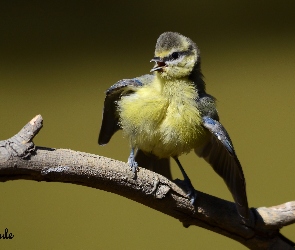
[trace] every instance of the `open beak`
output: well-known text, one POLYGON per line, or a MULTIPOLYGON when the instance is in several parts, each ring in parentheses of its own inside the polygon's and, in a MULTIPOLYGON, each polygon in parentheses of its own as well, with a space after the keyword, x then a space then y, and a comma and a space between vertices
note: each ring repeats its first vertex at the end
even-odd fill
POLYGON ((163 72, 163 69, 166 65, 164 61, 159 57, 155 57, 149 62, 154 62, 157 64, 153 67, 155 68, 152 68, 150 72, 158 71, 163 72))

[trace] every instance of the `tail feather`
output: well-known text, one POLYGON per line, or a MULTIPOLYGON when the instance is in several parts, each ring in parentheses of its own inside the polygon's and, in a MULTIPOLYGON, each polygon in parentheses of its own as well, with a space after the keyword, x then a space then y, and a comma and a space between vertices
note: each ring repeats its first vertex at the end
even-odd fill
POLYGON ((138 166, 143 167, 157 173, 162 175, 171 180, 172 180, 172 175, 170 169, 170 159, 168 158, 159 159, 159 158, 151 154, 147 154, 140 150, 138 150, 136 154, 135 159, 138 164, 138 166))

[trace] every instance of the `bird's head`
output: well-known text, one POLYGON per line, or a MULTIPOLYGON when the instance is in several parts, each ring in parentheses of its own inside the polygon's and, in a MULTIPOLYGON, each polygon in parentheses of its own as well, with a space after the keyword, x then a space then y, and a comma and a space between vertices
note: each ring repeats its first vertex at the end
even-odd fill
POLYGON ((150 61, 155 63, 154 69, 153 67, 151 71, 152 72, 156 71, 159 72, 160 76, 164 78, 180 78, 185 77, 190 75, 199 60, 199 51, 195 43, 190 39, 178 33, 172 32, 166 32, 161 34, 157 41, 155 51, 155 57, 150 61))

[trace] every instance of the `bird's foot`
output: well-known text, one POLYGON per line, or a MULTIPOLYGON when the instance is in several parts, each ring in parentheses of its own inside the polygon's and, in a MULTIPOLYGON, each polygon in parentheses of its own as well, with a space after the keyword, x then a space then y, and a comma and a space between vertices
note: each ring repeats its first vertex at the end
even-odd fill
POLYGON ((192 205, 193 205, 196 199, 197 195, 197 194, 194 188, 189 179, 179 180, 181 179, 176 179, 174 182, 187 192, 187 194, 190 199, 192 205))
POLYGON ((137 161, 136 163, 134 155, 132 152, 128 158, 128 162, 127 162, 130 167, 130 168, 134 174, 135 173, 136 173, 138 166, 137 161))
POLYGON ((133 173, 136 173, 138 165, 136 161, 135 160, 134 148, 132 148, 127 162, 129 166, 133 173))

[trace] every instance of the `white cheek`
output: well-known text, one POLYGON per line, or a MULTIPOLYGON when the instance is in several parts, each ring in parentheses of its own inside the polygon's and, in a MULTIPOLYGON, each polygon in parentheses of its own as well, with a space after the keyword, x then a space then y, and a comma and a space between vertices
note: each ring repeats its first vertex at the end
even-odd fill
POLYGON ((194 65, 194 60, 190 60, 186 62, 185 66, 188 68, 192 68, 194 65))
POLYGON ((183 61, 184 57, 185 56, 180 56, 178 59, 170 61, 164 62, 167 64, 165 65, 172 66, 178 66, 183 61))

